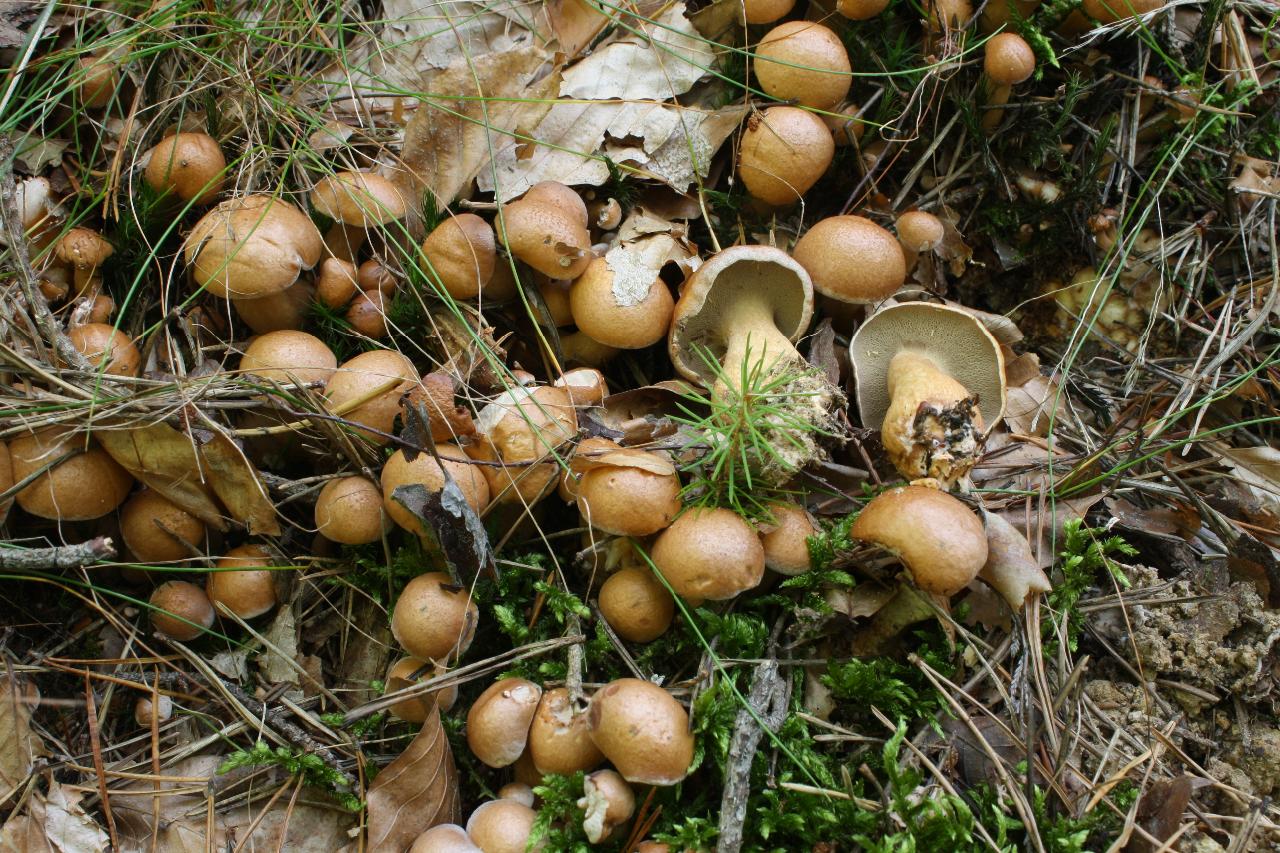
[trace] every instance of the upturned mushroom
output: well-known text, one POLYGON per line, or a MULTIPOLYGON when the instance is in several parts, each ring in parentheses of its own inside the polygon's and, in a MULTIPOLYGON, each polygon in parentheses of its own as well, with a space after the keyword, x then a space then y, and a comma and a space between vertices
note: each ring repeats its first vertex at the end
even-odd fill
POLYGON ((461 656, 470 647, 479 619, 479 612, 466 589, 456 586, 447 574, 436 572, 418 575, 408 583, 397 600, 392 613, 391 630, 394 638, 412 657, 444 663, 455 656, 461 656))
POLYGON ((114 252, 113 246, 92 228, 76 227, 69 230, 59 241, 56 248, 56 257, 73 268, 75 295, 81 295, 89 289, 96 277, 97 270, 114 252))
POLYGON ((854 335, 850 345, 858 407, 864 426, 880 426, 882 442, 894 467, 909 480, 932 478, 946 489, 968 473, 978 457, 988 432, 1003 415, 1005 403, 1004 364, 999 343, 974 316, 960 309, 925 303, 904 303, 884 309, 867 320, 854 335))
POLYGON ((588 229, 588 212, 580 197, 568 187, 555 182, 543 182, 533 186, 522 198, 503 207, 501 217, 501 236, 510 253, 540 273, 553 279, 564 280, 574 279, 583 273, 593 257, 588 229))
POLYGON ((387 178, 376 173, 343 171, 325 177, 317 183, 311 194, 311 202, 314 209, 334 221, 334 225, 324 238, 324 243, 334 257, 348 261, 355 261, 370 229, 384 226, 403 218, 407 209, 404 199, 397 187, 387 178))
POLYGON ((686 511, 655 540, 650 556, 654 564, 675 592, 684 597, 697 600, 725 600, 755 587, 763 580, 765 565, 764 550, 757 532, 736 513, 724 508, 697 508, 686 511))
POLYGON ((755 72, 761 88, 767 94, 781 101, 795 102, 801 106, 827 111, 839 104, 849 92, 852 81, 850 60, 844 45, 834 31, 814 21, 790 21, 776 26, 764 36, 756 47, 755 72))
POLYGON ((1003 32, 993 36, 985 45, 984 70, 988 83, 986 107, 981 123, 984 130, 990 131, 998 126, 1003 116, 1002 107, 1007 103, 1013 86, 1026 80, 1035 72, 1035 54, 1031 47, 1020 35, 1010 32, 1003 32))
POLYGON ((793 252, 795 260, 804 268, 812 280, 814 289, 823 295, 843 303, 862 304, 878 302, 890 296, 903 285, 906 275, 906 260, 901 247, 892 234, 866 218, 854 215, 842 215, 823 219, 810 228, 798 241, 793 252))
POLYGON ((213 200, 221 190, 225 179, 226 160, 216 140, 207 134, 198 132, 179 132, 166 137, 148 152, 149 161, 144 171, 144 179, 151 189, 162 194, 171 194, 178 199, 196 204, 205 204, 213 200))
POLYGON ((620 678, 597 690, 591 700, 588 713, 589 729, 593 740, 626 781, 633 783, 666 786, 677 784, 685 778, 693 757, 694 740, 690 732, 688 713, 667 691, 652 682, 631 678, 620 678))
POLYGON ((523 753, 528 740, 531 725, 542 695, 541 687, 524 678, 506 678, 495 682, 477 698, 468 712, 466 737, 470 749, 479 760, 490 767, 499 768, 513 764, 523 753))
POLYGON ((766 109, 749 121, 740 143, 738 164, 740 177, 751 195, 767 205, 782 206, 794 204, 813 186, 831 164, 834 156, 835 144, 830 131, 822 120, 811 112, 796 107, 776 106, 766 109))
POLYGON ((291 204, 268 195, 257 194, 229 199, 218 204, 195 224, 184 245, 184 257, 195 282, 217 297, 250 300, 273 295, 289 288, 303 271, 313 268, 320 261, 323 245, 319 232, 308 217, 291 204))

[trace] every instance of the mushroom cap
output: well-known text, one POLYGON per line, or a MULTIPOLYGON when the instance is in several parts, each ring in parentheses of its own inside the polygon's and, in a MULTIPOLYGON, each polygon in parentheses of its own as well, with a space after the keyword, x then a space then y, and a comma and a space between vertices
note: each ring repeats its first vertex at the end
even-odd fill
POLYGON ((775 503, 768 506, 776 526, 770 531, 762 535, 761 540, 764 550, 766 567, 781 574, 792 576, 807 573, 811 567, 808 546, 808 538, 817 535, 820 531, 807 511, 801 506, 791 503, 775 503))
POLYGON ((1004 363, 999 343, 973 315, 957 308, 920 302, 892 305, 871 316, 855 333, 850 344, 850 357, 855 378, 858 407, 863 424, 876 429, 881 425, 889 408, 888 374, 890 362, 899 351, 907 350, 925 354, 942 370, 978 397, 978 409, 988 431, 1000 421, 1005 407, 1004 363))
POLYGON ((644 643, 651 642, 666 633, 673 619, 675 603, 670 593, 647 568, 627 567, 613 573, 600 588, 598 602, 600 614, 619 636, 631 642, 644 643))
POLYGON ((357 545, 379 541, 390 526, 391 520, 384 512, 382 494, 378 486, 368 479, 360 476, 348 476, 328 481, 317 496, 314 515, 318 531, 328 539, 342 544, 357 545))
POLYGON ((392 271, 375 259, 371 258, 360 264, 356 273, 356 283, 360 290, 366 291, 379 290, 385 297, 394 295, 397 284, 397 277, 392 271))
POLYGON ((875 544, 895 554, 910 572, 917 586, 925 592, 949 596, 961 590, 973 580, 986 562, 988 554, 987 538, 981 520, 962 502, 948 493, 926 486, 909 485, 891 489, 876 496, 865 506, 849 530, 854 538, 875 544))
MULTIPOLYGON (((449 710, 457 699, 457 686, 454 685, 414 697, 401 700, 388 708, 390 713, 403 721, 420 724, 425 721, 433 705, 438 704, 442 712, 449 710)), ((387 693, 404 689, 415 683, 421 683, 446 673, 446 668, 440 664, 426 661, 410 656, 399 658, 388 670, 385 681, 387 693), (425 667, 424 673, 416 679, 411 680, 413 673, 425 667)))
POLYGON ((746 24, 764 24, 771 23, 787 15, 794 8, 795 0, 744 0, 744 11, 746 24))
POLYGON ((736 513, 724 508, 693 508, 681 515, 658 537, 651 550, 651 559, 675 592, 686 598, 720 600, 731 598, 758 585, 764 577, 764 550, 756 530, 736 513))
POLYGON ((988 77, 998 85, 1008 86, 1023 82, 1033 74, 1035 69, 1035 54, 1029 44, 1018 34, 1011 32, 1002 32, 989 39, 985 46, 984 69, 988 77))
POLYGON ((433 272, 447 292, 456 299, 468 299, 476 297, 493 276, 497 261, 495 233, 487 221, 472 213, 463 213, 444 219, 423 241, 421 248, 429 273, 433 272))
POLYGON ((813 284, 803 266, 779 248, 755 245, 741 245, 725 249, 701 265, 688 280, 674 309, 668 345, 669 354, 674 366, 686 378, 710 387, 716 380, 715 373, 698 352, 704 348, 719 362, 725 355, 731 330, 722 328, 721 320, 726 308, 744 291, 767 294, 774 303, 774 321, 781 332, 794 342, 805 332, 812 318, 813 302, 813 284))
POLYGON ((197 638, 214 623, 215 611, 205 591, 195 584, 184 581, 173 580, 163 583, 152 592, 149 602, 151 606, 150 617, 153 627, 158 631, 178 641, 186 642, 197 638))
POLYGON ((549 278, 540 274, 535 274, 534 279, 537 290, 545 306, 552 323, 558 328, 565 328, 574 324, 570 298, 571 288, 571 282, 564 280, 549 278))
POLYGON ((420 451, 410 463, 402 450, 398 450, 385 462, 382 474, 382 505, 388 516, 398 525, 411 533, 422 535, 422 522, 393 496, 396 489, 404 485, 421 484, 428 492, 439 493, 445 486, 445 470, 456 484, 471 508, 479 514, 489 501, 489 485, 478 465, 473 464, 463 449, 453 444, 441 442, 435 446, 440 462, 430 453, 420 451))
POLYGON ((236 547, 214 562, 216 571, 208 573, 206 584, 206 592, 216 611, 219 602, 242 619, 252 619, 271 611, 277 603, 274 572, 266 568, 256 568, 273 566, 275 562, 265 546, 248 544, 236 547))
POLYGON ((583 474, 577 484, 576 502, 584 521, 594 528, 614 535, 639 537, 649 535, 669 526, 681 509, 680 493, 681 484, 674 466, 662 456, 642 450, 624 449, 609 454, 597 460, 597 464, 583 474))
POLYGON ((323 248, 321 235, 309 218, 288 202, 266 195, 257 194, 225 200, 214 207, 195 224, 184 245, 184 257, 195 281, 216 296, 224 298, 253 299, 272 295, 284 290, 294 283, 304 269, 311 269, 319 262, 323 248))
POLYGON ((124 503, 120 511, 120 527, 122 539, 136 560, 143 563, 165 563, 189 560, 194 555, 175 536, 199 548, 203 542, 206 530, 203 522, 170 501, 157 491, 148 488, 137 492, 124 503))
POLYGON ((406 214, 405 201, 396 186, 388 179, 376 173, 344 171, 327 176, 317 183, 311 194, 311 205, 319 212, 337 222, 367 229, 398 220, 406 214))
MULTIPOLYGON (((417 383, 419 376, 412 362, 402 353, 391 350, 372 350, 357 355, 338 366, 326 384, 325 393, 330 411, 363 397, 380 387, 388 386, 384 392, 341 416, 349 422, 391 434, 395 419, 400 410, 399 399, 417 383), (403 381, 393 385, 389 384, 396 377, 403 381)), ((378 445, 384 444, 390 439, 371 433, 357 431, 366 439, 378 445)))
POLYGON ((307 278, 300 278, 283 290, 261 297, 249 299, 230 299, 237 315, 255 334, 266 334, 274 331, 298 330, 305 324, 315 296, 315 287, 307 278))
POLYGON ((675 303, 665 283, 657 275, 645 285, 625 290, 606 257, 593 259, 579 278, 573 282, 569 295, 572 320, 580 330, 601 343, 623 349, 644 348, 660 341, 667 331, 675 303))
POLYGON ((304 383, 328 381, 337 366, 336 356, 328 346, 316 336, 298 330, 279 330, 260 335, 253 339, 243 353, 240 364, 241 372, 258 376, 264 379, 284 384, 290 384, 295 381, 304 383))
POLYGON ((763 111, 749 124, 741 139, 738 164, 740 176, 750 194, 766 204, 780 206, 794 204, 816 183, 832 162, 835 146, 831 133, 822 119, 810 112, 796 107, 774 106, 763 111))
POLYGON ((466 734, 468 745, 475 756, 486 765, 496 768, 506 767, 514 763, 524 751, 529 737, 530 728, 542 695, 541 687, 523 678, 504 678, 489 686, 475 701, 468 712, 466 734))
POLYGON ((380 290, 358 291, 347 307, 344 318, 355 333, 374 339, 386 338, 387 332, 386 299, 380 290))
POLYGON ((473 842, 485 853, 525 853, 538 813, 522 803, 509 799, 500 799, 483 803, 473 811, 467 822, 467 832, 473 842))
POLYGON ((902 286, 906 277, 906 261, 900 244, 894 235, 868 219, 853 215, 841 215, 823 219, 810 228, 797 243, 793 252, 794 258, 806 270, 818 292, 841 302, 858 303, 877 302, 890 296, 902 286))
POLYGON ((226 160, 216 140, 207 134, 198 132, 180 132, 167 137, 150 150, 150 159, 144 172, 144 180, 154 190, 161 193, 172 192, 177 198, 199 204, 210 202, 222 189, 225 176, 226 160))
POLYGON ((1082 10, 1090 17, 1105 23, 1113 23, 1127 18, 1140 16, 1165 6, 1165 0, 1084 0, 1082 10))
POLYGON ((511 782, 502 786, 498 791, 498 797, 501 799, 512 799, 525 805, 533 807, 536 801, 532 787, 527 784, 520 782, 511 782))
POLYGON ((104 108, 110 104, 120 84, 119 57, 115 51, 110 50, 79 58, 78 64, 84 75, 72 86, 78 86, 78 93, 85 106, 96 109, 104 108))
POLYGON ((480 412, 474 423, 482 440, 468 447, 469 455, 483 460, 504 462, 504 466, 483 466, 482 472, 489 484, 490 494, 495 500, 532 502, 543 496, 547 486, 556 478, 561 470, 554 454, 566 452, 557 448, 576 436, 578 427, 576 412, 566 390, 552 386, 515 387, 499 395, 480 412))
POLYGON ((591 770, 603 762, 604 757, 589 736, 586 712, 575 708, 566 688, 555 688, 544 692, 528 731, 528 747, 537 770, 544 775, 552 773, 565 774, 591 770))
POLYGON ((336 310, 345 307, 356 293, 358 269, 354 263, 335 257, 330 257, 322 260, 316 280, 316 298, 325 305, 336 310))
POLYGON ((617 771, 605 768, 584 777, 584 795, 578 803, 579 807, 584 809, 583 824, 584 832, 593 844, 605 841, 616 827, 630 819, 635 811, 635 796, 631 788, 617 771))
POLYGON ((925 211, 911 210, 899 216, 895 224, 899 241, 910 251, 917 252, 932 251, 941 245, 945 236, 945 227, 938 217, 925 211))
POLYGON ((56 255, 61 261, 82 270, 95 268, 107 260, 114 252, 113 245, 94 230, 82 227, 73 227, 57 243, 56 255))
POLYGON ((650 682, 632 678, 621 678, 599 689, 591 699, 588 718, 592 739, 621 775, 629 782, 664 786, 676 784, 686 777, 693 755, 694 740, 690 732, 688 713, 666 690, 650 682))
POLYGON ((409 848, 409 853, 482 853, 481 849, 473 843, 463 827, 453 824, 439 824, 420 834, 409 848))
POLYGON ((801 20, 783 23, 772 29, 761 39, 756 49, 755 72, 761 88, 766 94, 783 101, 792 101, 802 106, 826 110, 838 105, 848 94, 852 81, 850 60, 843 43, 834 31, 819 23, 801 20))
POLYGON ((609 393, 607 381, 603 374, 597 369, 592 367, 581 367, 565 371, 560 378, 553 381, 553 386, 564 389, 573 405, 579 408, 600 405, 609 393))
MULTIPOLYGON (((6 492, 14 485, 13 464, 8 445, 5 441, 0 440, 0 493, 6 492)), ((12 499, 8 499, 0 503, 0 522, 4 519, 12 505, 12 499)))
POLYGON ((105 359, 105 372, 112 375, 125 376, 136 376, 140 372, 142 364, 141 354, 127 335, 110 325, 103 323, 87 323, 73 328, 66 334, 73 346, 92 364, 98 368, 105 359))
POLYGON ((547 193, 536 194, 531 190, 523 199, 504 205, 502 218, 505 245, 513 255, 537 271, 553 279, 573 279, 581 275, 593 258, 584 205, 578 200, 582 210, 581 218, 565 203, 547 193))
POLYGON ((573 188, 559 182, 547 180, 533 185, 524 195, 523 199, 546 203, 556 207, 574 220, 586 226, 589 221, 589 212, 583 199, 573 188))
POLYGON ((154 704, 148 696, 139 697, 135 705, 134 717, 137 724, 143 727, 150 727, 154 715, 157 723, 164 723, 172 717, 173 707, 173 700, 168 696, 160 695, 154 704))
POLYGON ((421 407, 425 410, 433 441, 441 442, 452 441, 464 436, 474 435, 474 421, 468 408, 455 404, 456 381, 445 371, 434 371, 422 376, 419 384, 413 387, 400 401, 402 415, 412 407, 421 407))
POLYGON ((867 20, 878 16, 889 5, 889 0, 837 0, 836 9, 837 13, 850 20, 867 20))
POLYGON ((86 437, 64 426, 52 426, 11 438, 9 444, 14 481, 19 482, 68 452, 82 451, 41 474, 15 495, 18 506, 32 515, 50 520, 73 521, 96 519, 113 511, 129 496, 134 477, 96 444, 86 445, 86 437))
POLYGON ((409 582, 397 600, 392 613, 391 630, 396 641, 413 657, 444 663, 448 658, 461 655, 470 647, 479 618, 479 612, 466 589, 455 586, 447 574, 436 572, 419 575, 409 582))

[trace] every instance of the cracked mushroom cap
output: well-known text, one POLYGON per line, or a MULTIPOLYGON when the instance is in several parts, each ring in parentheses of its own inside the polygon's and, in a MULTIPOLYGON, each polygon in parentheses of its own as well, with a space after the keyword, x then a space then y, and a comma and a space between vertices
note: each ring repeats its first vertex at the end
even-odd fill
POLYGON ((452 657, 464 654, 471 644, 479 618, 479 611, 466 589, 455 585, 447 574, 436 572, 419 575, 410 581, 397 600, 392 613, 391 630, 394 638, 412 657, 444 663, 452 657))
POLYGON ((481 849, 473 843, 463 827, 453 824, 439 824, 427 830, 417 837, 409 849, 409 853, 482 853, 481 849))
POLYGON ((860 304, 880 301, 891 295, 901 287, 906 277, 906 260, 898 240, 888 231, 866 218, 853 215, 831 216, 816 223, 796 244, 793 255, 812 279, 814 290, 840 302, 860 304))
POLYGON ((650 682, 632 678, 620 678, 599 689, 591 699, 588 715, 591 737, 625 780, 634 783, 664 786, 677 784, 686 777, 693 755, 694 740, 689 730, 689 717, 683 706, 661 687, 650 682))
POLYGON ((537 271, 555 280, 573 280, 583 273, 594 257, 591 250, 587 210, 580 197, 571 189, 555 182, 542 182, 531 188, 520 200, 506 204, 502 211, 502 237, 509 251, 537 271))
POLYGON ((136 493, 125 502, 120 511, 120 526, 122 539, 136 560, 143 563, 164 563, 190 560, 194 555, 182 542, 201 548, 207 529, 202 521, 184 510, 153 489, 147 488, 136 493))
POLYGON ((724 508, 693 508, 681 515, 656 540, 651 551, 651 560, 675 592, 686 598, 720 600, 731 598, 758 585, 763 578, 765 565, 764 550, 757 531, 736 513, 724 508))
POLYGON ((1023 82, 1033 74, 1035 69, 1035 54, 1031 47, 1020 35, 1010 32, 1002 32, 992 37, 985 45, 984 69, 988 77, 997 85, 1010 86, 1023 82))
POLYGON ((948 493, 926 486, 909 485, 891 489, 876 496, 866 505, 852 525, 850 532, 854 538, 877 545, 897 556, 911 574, 917 586, 925 592, 948 596, 960 591, 976 577, 986 562, 988 554, 987 537, 981 521, 965 504, 948 493))
POLYGON ((179 199, 199 204, 210 202, 221 190, 225 179, 226 160, 216 140, 207 134, 198 132, 180 132, 167 137, 151 149, 147 166, 144 172, 144 180, 154 190, 160 193, 170 192, 179 199))
POLYGON ((252 299, 270 296, 285 290, 296 281, 303 270, 311 269, 319 262, 323 248, 321 235, 309 218, 290 203, 267 195, 258 194, 229 199, 218 204, 196 223, 185 242, 184 256, 196 283, 221 298, 252 299))
POLYGON ((812 318, 813 302, 813 284, 803 266, 780 249, 755 244, 726 248, 700 266, 688 280, 674 310, 668 344, 670 359, 683 377, 710 387, 717 378, 698 351, 705 348, 719 362, 725 355, 731 330, 724 327, 722 319, 725 310, 743 291, 767 294, 774 303, 773 318, 780 332, 794 342, 805 332, 812 318))
POLYGON ((857 402, 863 425, 878 429, 883 422, 891 401, 888 385, 889 365, 895 355, 906 350, 923 355, 979 398, 977 408, 988 431, 1000 421, 1005 407, 1004 363, 999 343, 974 316, 960 309, 928 303, 915 302, 895 305, 875 313, 855 333, 850 344, 850 356, 856 383, 857 402))
MULTIPOLYGON (((500 799, 483 803, 472 813, 467 822, 467 832, 473 842, 485 853, 525 853, 538 813, 532 808, 512 799, 500 799)), ((540 843, 534 850, 544 849, 540 843)))
POLYGON ((410 463, 403 450, 398 450, 386 461, 381 475, 383 507, 391 519, 405 530, 419 535, 423 533, 421 521, 394 496, 399 487, 416 484, 421 485, 430 493, 440 493, 445 487, 445 471, 452 478, 470 507, 477 513, 482 512, 489 500, 489 485, 478 465, 473 464, 463 449, 453 444, 441 442, 435 448, 439 461, 431 452, 419 452, 410 463))
POLYGON ((470 749, 479 760, 488 766, 496 768, 506 767, 516 762, 524 751, 529 738, 531 725, 542 696, 541 687, 523 678, 505 678, 494 683, 477 698, 468 712, 466 737, 470 749))
POLYGON ((150 617, 154 629, 180 642, 187 642, 198 637, 214 624, 215 616, 213 605, 203 589, 195 584, 184 581, 168 581, 157 587, 152 593, 149 600, 151 606, 150 617))
POLYGON ((313 382, 327 382, 337 367, 337 358, 327 344, 312 335, 298 330, 279 330, 257 336, 249 344, 242 355, 240 366, 242 372, 280 383, 289 384, 295 381, 306 383, 313 382))
POLYGON ((67 335, 73 346, 97 369, 102 369, 102 362, 106 361, 104 373, 121 376, 137 376, 142 366, 141 354, 130 338, 120 330, 106 323, 87 323, 70 329, 67 335))
POLYGON ((834 156, 835 144, 831 133, 822 119, 810 112, 796 107, 776 106, 765 110, 750 121, 740 143, 738 164, 740 177, 752 196, 768 205, 781 206, 794 204, 814 185, 830 165, 834 156))
POLYGON ((630 820, 635 810, 635 796, 630 786, 616 770, 605 769, 587 775, 584 779, 584 795, 578 802, 578 806, 584 810, 583 829, 591 843, 598 844, 607 839, 617 827, 630 820))
POLYGON ((680 493, 681 484, 674 465, 660 455, 638 449, 622 449, 595 459, 592 467, 581 475, 576 487, 576 501, 583 520, 596 529, 618 536, 646 536, 668 527, 681 509, 680 493))
POLYGON ((368 229, 398 220, 406 214, 405 201, 396 186, 388 179, 376 173, 344 171, 322 178, 311 192, 311 203, 316 210, 336 222, 368 229))
POLYGON ((566 688, 555 688, 544 692, 531 723, 528 734, 528 747, 537 770, 544 775, 552 773, 567 774, 590 770, 602 763, 605 758, 590 738, 586 711, 576 709, 566 688))
POLYGON ((132 475, 95 443, 88 443, 84 433, 77 434, 65 426, 52 426, 11 438, 9 445, 14 482, 20 482, 66 454, 73 453, 70 457, 40 474, 15 495, 19 507, 36 517, 62 521, 81 521, 99 518, 113 511, 128 497, 134 481, 132 475))
POLYGON ((92 270, 106 261, 114 252, 112 244, 91 228, 73 227, 57 243, 56 254, 59 260, 80 270, 92 270))

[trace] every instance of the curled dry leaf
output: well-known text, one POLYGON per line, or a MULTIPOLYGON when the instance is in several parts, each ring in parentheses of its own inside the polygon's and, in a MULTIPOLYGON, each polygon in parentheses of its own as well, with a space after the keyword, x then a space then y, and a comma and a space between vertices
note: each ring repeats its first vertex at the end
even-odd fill
POLYGON ((44 743, 30 726, 34 702, 38 702, 39 695, 33 687, 11 676, 0 679, 0 802, 7 801, 26 781, 34 765, 35 757, 47 754, 44 743))
POLYGON ((596 467, 600 465, 619 467, 626 467, 640 469, 659 476, 673 476, 676 472, 675 466, 662 456, 656 453, 648 452, 639 453, 633 451, 608 453, 595 458, 595 464, 588 464, 586 468, 596 467))
POLYGON ((378 774, 368 791, 368 853, 401 853, 424 831, 440 823, 458 823, 461 817, 461 808, 452 753, 440 719, 438 707, 433 703, 419 733, 404 752, 378 774))
POLYGON ((1038 563, 1025 536, 1001 516, 983 511, 988 546, 988 560, 979 573, 980 577, 997 590, 1015 612, 1020 612, 1031 597, 1051 591, 1052 585, 1038 563))

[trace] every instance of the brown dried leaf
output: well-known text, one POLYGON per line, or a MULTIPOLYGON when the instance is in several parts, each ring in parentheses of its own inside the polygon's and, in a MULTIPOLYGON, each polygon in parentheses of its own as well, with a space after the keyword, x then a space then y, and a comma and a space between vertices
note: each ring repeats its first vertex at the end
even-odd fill
POLYGON ((1139 801, 1136 818, 1138 823, 1153 837, 1154 843, 1135 833, 1125 848, 1126 853, 1152 853, 1160 848, 1160 843, 1169 840, 1178 829, 1182 821, 1182 816, 1188 805, 1193 791, 1193 778, 1185 774, 1173 779, 1160 779, 1151 784, 1139 801))
POLYGON ((274 504, 270 499, 257 471, 236 445, 225 435, 218 433, 200 447, 200 456, 204 464, 206 479, 232 517, 246 525, 250 533, 260 535, 279 535, 281 531, 274 504))
POLYGON ((551 26, 555 33, 560 52, 569 60, 578 56, 604 28, 610 19, 603 11, 585 0, 550 0, 548 7, 551 26))
POLYGON ((438 707, 433 704, 420 732, 405 751, 378 774, 367 794, 368 820, 368 853, 399 853, 407 848, 415 838, 427 829, 440 823, 460 821, 461 809, 452 754, 440 719, 438 707))
POLYGON ((24 785, 34 765, 34 758, 46 754, 45 746, 39 737, 31 728, 32 703, 38 700, 38 694, 24 683, 10 676, 0 679, 0 802, 4 802, 19 788, 24 785))
MULTIPOLYGON (((27 802, 32 821, 39 826, 44 838, 30 849, 35 851, 50 850, 59 853, 104 853, 108 850, 110 839, 97 822, 87 814, 79 804, 85 793, 67 788, 52 780, 47 795, 36 794, 27 802)), ((28 848, 21 848, 26 853, 28 848)))
POLYGON ((12 816, 0 830, 0 853, 55 853, 46 838, 41 823, 25 813, 12 816))
POLYGON ((134 429, 100 430, 95 433, 96 438, 109 455, 136 478, 206 524, 219 530, 227 530, 227 524, 221 509, 213 498, 211 490, 200 475, 198 459, 192 439, 163 422, 134 429))

